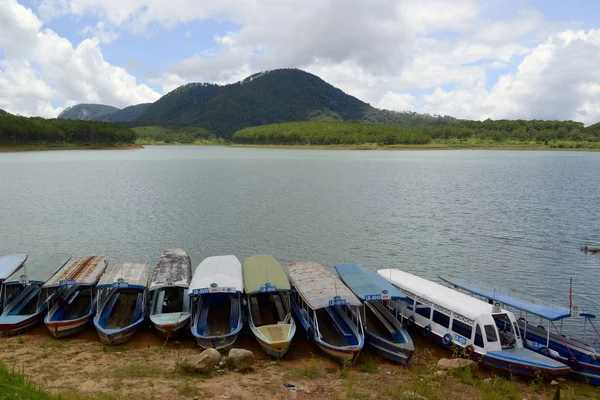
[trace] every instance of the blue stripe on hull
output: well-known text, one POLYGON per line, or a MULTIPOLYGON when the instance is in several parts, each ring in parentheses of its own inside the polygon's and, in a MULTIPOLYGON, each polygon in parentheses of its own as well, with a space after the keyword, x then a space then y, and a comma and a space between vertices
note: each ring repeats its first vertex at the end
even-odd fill
POLYGON ((412 355, 412 351, 403 348, 401 344, 393 344, 380 339, 378 336, 366 331, 365 334, 365 341, 369 346, 373 348, 376 353, 382 357, 395 362, 400 363, 405 363, 409 361, 412 355))

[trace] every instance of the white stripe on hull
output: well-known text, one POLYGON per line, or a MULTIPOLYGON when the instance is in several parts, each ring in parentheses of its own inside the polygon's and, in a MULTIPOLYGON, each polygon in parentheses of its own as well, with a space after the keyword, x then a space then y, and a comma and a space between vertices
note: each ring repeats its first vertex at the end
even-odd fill
POLYGON ((318 342, 314 341, 320 349, 329 355, 337 359, 339 359, 343 361, 348 360, 352 361, 355 353, 351 353, 340 350, 335 350, 328 347, 322 345, 318 342))
MULTIPOLYGON (((56 323, 50 322, 45 322, 52 335, 58 338, 69 336, 77 333, 83 330, 86 324, 91 320, 92 316, 89 316, 84 319, 77 322, 71 323, 64 325, 60 326, 56 323)), ((62 320, 61 324, 65 324, 62 320)))

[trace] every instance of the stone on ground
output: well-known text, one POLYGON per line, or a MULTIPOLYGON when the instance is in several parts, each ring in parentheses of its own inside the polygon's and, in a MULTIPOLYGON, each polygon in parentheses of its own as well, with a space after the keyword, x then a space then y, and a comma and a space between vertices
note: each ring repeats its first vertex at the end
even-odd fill
POLYGON ((238 349, 234 348, 229 351, 227 359, 227 366, 231 369, 242 371, 252 367, 255 361, 254 356, 252 352, 244 349, 238 349))
POLYGON ((438 370, 453 370, 457 369, 470 368, 473 370, 477 370, 477 365, 474 361, 466 359, 458 358, 449 359, 443 358, 438 361, 437 366, 438 370))
POLYGON ((203 373, 203 374, 211 372, 216 365, 218 365, 221 359, 221 355, 216 349, 207 349, 198 355, 194 356, 187 357, 178 363, 178 369, 184 372, 189 373, 203 373))
POLYGON ((404 400, 430 400, 426 397, 411 391, 406 391, 402 393, 401 399, 404 400))

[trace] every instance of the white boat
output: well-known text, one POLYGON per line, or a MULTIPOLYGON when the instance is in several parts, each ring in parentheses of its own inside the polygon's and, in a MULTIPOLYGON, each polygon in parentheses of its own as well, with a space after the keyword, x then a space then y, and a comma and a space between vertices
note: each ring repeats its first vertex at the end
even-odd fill
POLYGON ((296 330, 295 322, 291 314, 290 301, 290 284, 284 269, 271 255, 258 255, 245 258, 243 265, 244 288, 248 310, 248 320, 250 328, 258 342, 266 353, 275 358, 282 358, 288 350, 296 330))
POLYGON ((22 254, 17 253, 4 256, 0 256, 0 313, 2 312, 3 306, 3 301, 4 295, 3 284, 4 280, 13 274, 19 269, 21 268, 27 259, 27 254, 22 254))
POLYGON ((406 295, 407 299, 401 306, 401 315, 409 324, 419 328, 424 336, 450 347, 454 347, 460 350, 464 357, 471 358, 487 366, 514 374, 535 377, 541 375, 549 378, 567 374, 571 370, 564 364, 524 348, 515 317, 512 312, 501 308, 499 304, 492 305, 442 285, 397 269, 378 270, 378 274, 396 286, 406 295), (504 326, 502 330, 497 329, 499 325, 504 326))
POLYGON ((232 345, 236 339, 243 325, 242 293, 243 289, 242 267, 240 261, 233 255, 207 257, 203 260, 195 270, 190 287, 189 295, 192 300, 192 314, 191 331, 199 346, 203 348, 214 348, 220 350, 224 350, 232 345))
POLYGON ((186 327, 190 319, 188 291, 191 278, 191 259, 183 249, 171 249, 163 252, 150 276, 149 293, 151 298, 150 315, 150 320, 161 336, 170 337, 186 327))

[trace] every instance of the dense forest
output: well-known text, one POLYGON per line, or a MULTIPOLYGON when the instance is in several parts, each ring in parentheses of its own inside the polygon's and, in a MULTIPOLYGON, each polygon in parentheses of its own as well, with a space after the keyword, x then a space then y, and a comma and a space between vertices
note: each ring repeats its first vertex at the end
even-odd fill
POLYGON ((45 119, 38 117, 30 118, 3 113, 0 117, 0 145, 6 145, 13 146, 35 144, 58 144, 62 143, 112 145, 119 144, 134 143, 136 138, 135 132, 123 126, 107 122, 57 119, 45 119))
POLYGON ((385 145, 394 144, 422 144, 437 140, 457 139, 464 140, 472 138, 497 142, 511 141, 544 143, 569 141, 581 143, 600 142, 600 123, 587 128, 581 123, 570 121, 510 120, 459 121, 452 125, 436 126, 395 126, 375 124, 366 124, 335 122, 304 122, 267 125, 239 130, 233 136, 234 142, 242 143, 263 144, 351 144, 377 143, 385 145))
POLYGON ((149 126, 131 128, 135 132, 139 140, 150 142, 178 143, 187 144, 193 143, 198 140, 215 140, 216 138, 214 134, 203 128, 197 127, 171 127, 149 126))
POLYGON ((403 144, 426 144, 432 142, 429 135, 399 126, 323 121, 312 121, 310 122, 301 122, 266 125, 239 130, 233 136, 233 141, 238 143, 257 144, 284 144, 289 145, 296 144, 319 145, 351 144, 379 143, 384 145, 403 144))

